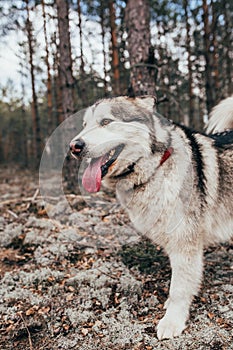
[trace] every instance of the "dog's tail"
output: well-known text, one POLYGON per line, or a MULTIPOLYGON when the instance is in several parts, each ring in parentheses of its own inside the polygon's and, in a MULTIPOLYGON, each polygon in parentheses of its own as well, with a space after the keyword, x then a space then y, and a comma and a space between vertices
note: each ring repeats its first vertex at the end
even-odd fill
POLYGON ((227 98, 222 101, 216 106, 213 109, 210 114, 210 118, 206 125, 206 132, 207 134, 211 134, 215 133, 222 132, 227 129, 233 129, 233 96, 227 98))

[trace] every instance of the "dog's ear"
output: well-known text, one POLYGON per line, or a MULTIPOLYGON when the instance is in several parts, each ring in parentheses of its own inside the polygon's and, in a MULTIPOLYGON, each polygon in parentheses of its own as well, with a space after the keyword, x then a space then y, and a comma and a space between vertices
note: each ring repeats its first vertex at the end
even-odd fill
POLYGON ((137 96, 136 99, 138 104, 143 106, 143 107, 148 109, 149 111, 153 113, 156 107, 157 99, 155 96, 151 95, 143 95, 141 96, 137 96))

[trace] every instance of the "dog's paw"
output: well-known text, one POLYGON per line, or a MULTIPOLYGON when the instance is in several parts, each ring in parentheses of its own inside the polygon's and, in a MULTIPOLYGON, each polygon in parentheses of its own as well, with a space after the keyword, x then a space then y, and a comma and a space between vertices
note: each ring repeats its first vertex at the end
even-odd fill
POLYGON ((159 322, 157 328, 157 336, 159 340, 166 339, 168 339, 179 336, 185 328, 185 321, 178 317, 177 316, 171 319, 171 318, 165 315, 159 322))

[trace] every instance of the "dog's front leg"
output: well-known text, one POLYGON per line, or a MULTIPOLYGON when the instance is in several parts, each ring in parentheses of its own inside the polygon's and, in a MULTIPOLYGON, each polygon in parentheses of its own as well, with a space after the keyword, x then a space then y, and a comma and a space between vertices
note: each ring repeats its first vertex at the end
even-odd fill
POLYGON ((157 328, 158 340, 172 338, 180 335, 185 328, 185 324, 189 315, 189 308, 193 297, 198 291, 202 275, 202 262, 203 250, 199 246, 199 249, 192 249, 188 252, 176 252, 169 255, 172 269, 172 276, 170 288, 169 297, 165 304, 166 312, 164 317, 160 321, 157 328))

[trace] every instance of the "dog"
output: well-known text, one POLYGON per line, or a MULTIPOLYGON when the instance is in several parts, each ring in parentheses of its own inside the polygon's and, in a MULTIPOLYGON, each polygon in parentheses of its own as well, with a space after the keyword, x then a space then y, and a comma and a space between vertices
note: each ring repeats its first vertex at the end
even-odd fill
POLYGON ((212 244, 228 240, 233 235, 233 130, 224 130, 233 124, 233 97, 224 101, 213 112, 207 130, 219 131, 214 134, 199 133, 165 118, 155 111, 156 99, 152 96, 132 97, 119 97, 101 100, 87 109, 84 118, 84 129, 70 142, 70 149, 73 156, 80 159, 89 159, 89 163, 83 174, 82 181, 83 187, 89 192, 99 192, 103 180, 107 187, 115 188, 117 197, 127 212, 136 229, 155 243, 163 247, 169 257, 172 271, 169 296, 164 306, 165 314, 157 326, 157 335, 159 340, 172 338, 180 335, 185 328, 189 315, 189 309, 193 298, 198 292, 202 280, 203 264, 203 248, 212 244))

